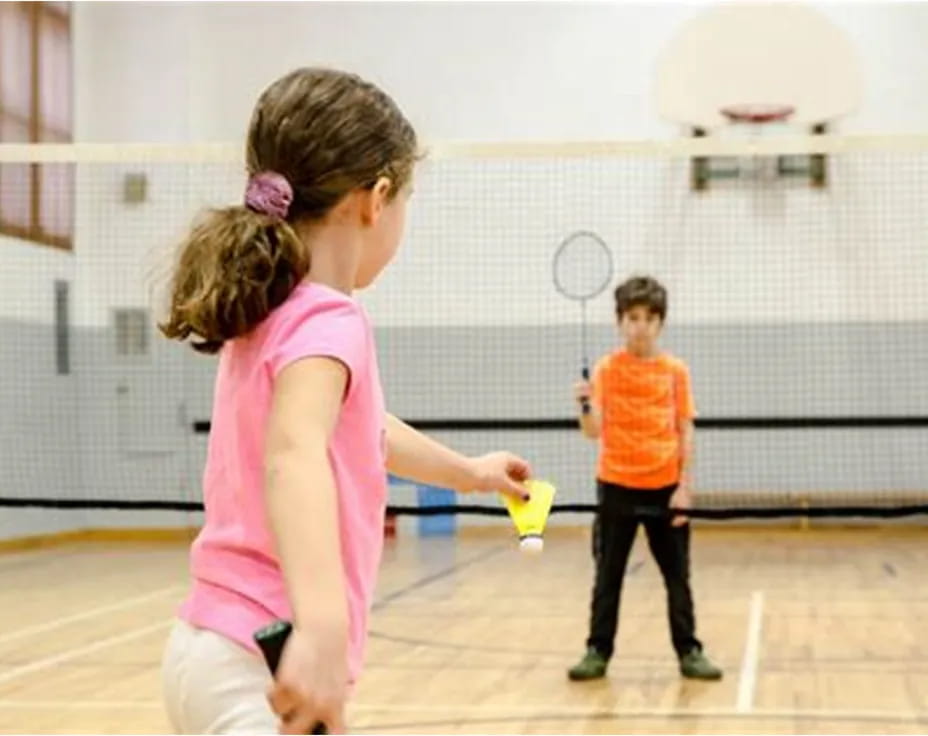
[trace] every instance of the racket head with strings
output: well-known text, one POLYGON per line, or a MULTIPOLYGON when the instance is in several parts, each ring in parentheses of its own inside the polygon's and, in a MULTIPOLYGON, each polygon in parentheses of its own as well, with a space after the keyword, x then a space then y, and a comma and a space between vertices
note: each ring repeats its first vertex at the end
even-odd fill
POLYGON ((555 252, 552 263, 553 282, 559 293, 571 300, 584 302, 599 296, 611 283, 614 270, 614 263, 610 248, 602 238, 592 231, 581 230, 573 233, 562 241, 555 252))
MULTIPOLYGON (((595 232, 588 230, 577 230, 561 242, 554 255, 552 263, 552 274, 554 286, 560 294, 569 299, 581 303, 582 339, 582 367, 581 374, 584 381, 589 381, 590 374, 586 343, 586 302, 597 297, 608 288, 612 281, 614 270, 614 263, 611 250, 604 240, 595 232)), ((581 402, 582 412, 587 415, 590 411, 589 400, 584 398, 581 402)))

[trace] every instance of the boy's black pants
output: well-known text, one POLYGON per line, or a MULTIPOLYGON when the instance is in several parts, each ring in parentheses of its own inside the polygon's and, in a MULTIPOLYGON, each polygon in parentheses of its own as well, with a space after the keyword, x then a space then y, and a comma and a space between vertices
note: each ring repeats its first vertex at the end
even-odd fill
POLYGON ((660 510, 666 509, 676 486, 653 490, 640 490, 598 481, 598 510, 594 531, 594 554, 596 562, 596 576, 592 599, 590 633, 587 644, 608 659, 613 653, 622 586, 629 555, 639 524, 644 525, 651 553, 662 574, 667 592, 668 612, 672 643, 678 657, 702 646, 695 636, 694 608, 689 582, 689 552, 690 524, 673 527, 670 518, 659 514, 660 510))

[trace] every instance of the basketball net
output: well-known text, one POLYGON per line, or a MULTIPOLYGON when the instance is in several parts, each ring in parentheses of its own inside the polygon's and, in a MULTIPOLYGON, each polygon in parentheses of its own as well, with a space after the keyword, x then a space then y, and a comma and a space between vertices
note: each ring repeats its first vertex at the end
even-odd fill
MULTIPOLYGON (((723 107, 720 112, 731 124, 722 130, 728 135, 752 138, 782 135, 788 131, 789 121, 795 110, 792 106, 776 104, 740 104, 723 107)), ((743 177, 768 183, 777 180, 777 158, 773 156, 741 156, 738 161, 739 169, 743 177)))

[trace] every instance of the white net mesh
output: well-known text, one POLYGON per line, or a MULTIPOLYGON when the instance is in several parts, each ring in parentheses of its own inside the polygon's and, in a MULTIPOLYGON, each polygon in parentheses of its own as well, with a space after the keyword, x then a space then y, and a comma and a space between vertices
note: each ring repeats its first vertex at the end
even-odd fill
MULTIPOLYGON (((671 303, 664 344, 691 366, 700 418, 697 483, 702 504, 722 506, 860 503, 875 508, 928 496, 928 373, 928 137, 818 137, 614 143, 435 145, 419 174, 407 237, 399 258, 375 288, 361 295, 377 325, 385 387, 394 413, 421 422, 465 452, 504 446, 532 457, 539 472, 559 484, 561 503, 593 502, 593 448, 576 435, 570 386, 577 376, 576 305, 558 295, 551 283, 551 258, 564 237, 578 230, 594 231, 610 246, 616 267, 612 287, 631 274, 653 274, 667 286, 671 303), (693 161, 777 157, 801 170, 809 153, 826 154, 827 185, 814 188, 802 174, 712 179, 703 191, 692 187, 693 161)), ((244 179, 237 146, 78 146, 0 146, 0 220, 34 206, 17 171, 42 171, 43 228, 58 236, 40 248, 14 227, 2 227, 0 314, 3 383, 0 387, 2 498, 197 502, 211 401, 212 361, 161 339, 153 325, 158 315, 157 284, 171 263, 171 250, 199 208, 241 201, 244 179)), ((617 345, 610 288, 589 303, 590 349, 594 358, 617 345)))

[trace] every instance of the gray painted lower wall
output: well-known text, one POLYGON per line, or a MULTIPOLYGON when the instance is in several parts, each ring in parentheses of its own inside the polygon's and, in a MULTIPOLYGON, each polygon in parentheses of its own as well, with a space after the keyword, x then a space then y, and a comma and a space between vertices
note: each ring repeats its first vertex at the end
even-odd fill
MULTIPOLYGON (((54 331, 52 327, 18 322, 0 321, 0 477, 0 495, 7 497, 39 496, 74 497, 85 493, 82 481, 82 458, 78 450, 78 380, 76 375, 57 375, 54 346, 54 331)), ((64 512, 0 508, 0 538, 59 531, 83 524, 83 512, 64 512)))

